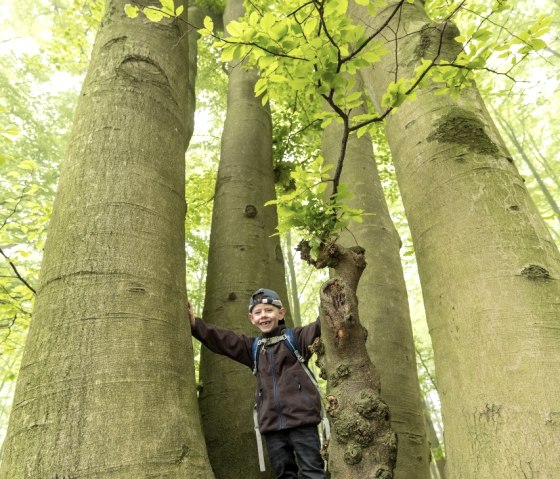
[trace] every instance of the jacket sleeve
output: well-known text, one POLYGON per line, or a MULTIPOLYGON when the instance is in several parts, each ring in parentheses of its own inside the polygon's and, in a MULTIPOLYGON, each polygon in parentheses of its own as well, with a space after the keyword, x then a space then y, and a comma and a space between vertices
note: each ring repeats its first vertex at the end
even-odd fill
POLYGON ((196 318, 194 327, 191 329, 193 337, 197 339, 211 351, 218 354, 226 356, 240 363, 252 368, 251 347, 253 339, 244 335, 239 335, 230 330, 206 323, 201 318, 196 318))
POLYGON ((294 334, 297 340, 299 348, 306 362, 312 355, 308 347, 315 341, 315 339, 321 335, 321 328, 319 319, 318 317, 316 321, 305 326, 297 328, 294 328, 294 334))

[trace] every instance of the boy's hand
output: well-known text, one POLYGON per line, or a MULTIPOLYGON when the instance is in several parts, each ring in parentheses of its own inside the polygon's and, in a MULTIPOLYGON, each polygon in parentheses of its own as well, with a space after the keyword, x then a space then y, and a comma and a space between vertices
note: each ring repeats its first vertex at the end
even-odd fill
POLYGON ((191 327, 194 327, 195 325, 195 316, 194 316, 192 304, 189 301, 188 304, 188 315, 191 327))

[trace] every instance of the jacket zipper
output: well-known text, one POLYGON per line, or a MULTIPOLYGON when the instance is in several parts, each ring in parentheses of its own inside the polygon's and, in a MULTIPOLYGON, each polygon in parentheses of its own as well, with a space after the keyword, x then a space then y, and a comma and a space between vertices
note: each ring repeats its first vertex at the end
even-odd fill
POLYGON ((269 356, 269 361, 271 366, 273 386, 274 399, 276 412, 278 416, 280 424, 280 428, 281 430, 286 428, 285 420, 282 416, 278 391, 278 387, 276 374, 275 367, 275 361, 273 348, 271 348, 267 351, 270 351, 269 356))

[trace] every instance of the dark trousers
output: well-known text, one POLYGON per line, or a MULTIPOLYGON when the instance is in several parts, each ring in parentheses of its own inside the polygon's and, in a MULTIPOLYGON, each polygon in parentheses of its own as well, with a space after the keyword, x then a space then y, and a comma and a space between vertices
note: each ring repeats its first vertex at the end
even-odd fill
POLYGON ((320 454, 320 444, 318 432, 316 426, 302 426, 294 428, 264 434, 266 441, 269 457, 276 474, 276 479, 310 479, 325 479, 324 462, 320 454), (298 476, 298 464, 299 466, 300 476, 298 476))

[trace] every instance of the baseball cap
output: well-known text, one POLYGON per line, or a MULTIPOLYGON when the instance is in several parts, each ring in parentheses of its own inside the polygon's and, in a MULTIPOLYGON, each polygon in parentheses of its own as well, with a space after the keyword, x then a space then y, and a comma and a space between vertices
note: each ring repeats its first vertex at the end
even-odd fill
POLYGON ((279 296, 275 291, 269 289, 261 288, 252 294, 249 303, 249 312, 251 312, 254 306, 262 303, 267 304, 271 304, 279 308, 283 308, 282 303, 279 296))

